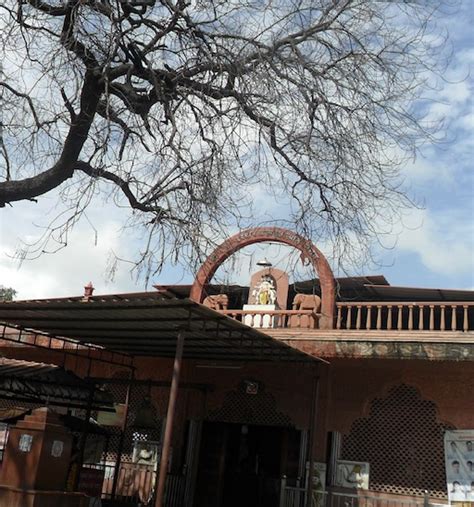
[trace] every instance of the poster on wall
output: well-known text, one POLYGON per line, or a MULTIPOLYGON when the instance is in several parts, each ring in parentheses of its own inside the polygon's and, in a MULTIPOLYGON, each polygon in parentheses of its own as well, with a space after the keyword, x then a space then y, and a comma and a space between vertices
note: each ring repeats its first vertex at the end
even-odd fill
POLYGON ((352 488, 366 490, 369 488, 369 477, 370 467, 369 463, 344 460, 337 460, 336 471, 336 485, 342 487, 352 488))
POLYGON ((450 503, 464 502, 470 502, 474 505, 474 430, 447 430, 444 436, 446 479, 448 496, 450 503))
POLYGON ((102 426, 116 426, 123 427, 125 420, 126 408, 126 404, 114 404, 114 412, 104 411, 99 411, 96 419, 98 423, 102 426))
POLYGON ((159 442, 153 441, 139 441, 134 443, 133 454, 132 462, 142 465, 147 465, 152 466, 156 468, 159 461, 161 451, 159 442))

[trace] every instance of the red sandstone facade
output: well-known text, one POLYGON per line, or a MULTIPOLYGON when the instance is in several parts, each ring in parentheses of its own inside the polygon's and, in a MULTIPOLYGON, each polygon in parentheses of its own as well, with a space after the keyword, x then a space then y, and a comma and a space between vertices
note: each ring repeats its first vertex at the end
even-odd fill
MULTIPOLYGON (((381 298, 379 293, 390 292, 390 285, 368 283, 365 294, 379 291, 370 299, 334 301, 334 279, 322 254, 295 235, 291 240, 280 231, 259 230, 253 234, 231 238, 208 259, 199 273, 189 295, 199 301, 203 301, 210 280, 218 265, 242 245, 277 238, 298 248, 318 266, 322 304, 320 325, 290 326, 295 322, 291 307, 270 313, 281 324, 262 331, 319 360, 312 363, 269 363, 233 361, 231 356, 221 361, 183 360, 172 442, 172 458, 169 463, 169 475, 182 478, 182 497, 176 505, 200 507, 267 506, 291 505, 282 502, 281 479, 303 491, 307 462, 327 463, 328 476, 336 459, 370 463, 369 496, 399 500, 414 498, 421 503, 426 489, 432 502, 447 503, 443 434, 448 429, 474 429, 474 334, 471 316, 474 294, 451 292, 452 302, 440 301, 426 292, 407 300, 402 291, 392 290, 401 298, 394 300, 381 298), (248 449, 242 450, 243 441, 248 449)), ((2 353, 8 357, 63 364, 79 375, 106 379, 118 403, 125 403, 125 384, 118 382, 128 377, 130 370, 80 358, 71 359, 56 352, 3 344, 2 353)), ((134 360, 136 382, 129 397, 130 419, 136 411, 148 393, 161 421, 165 417, 170 388, 164 384, 172 377, 172 360, 137 356, 134 360)), ((124 434, 122 467, 131 461, 134 432, 130 427, 124 434)), ((221 312, 232 318, 243 319, 241 309, 230 307, 221 312)), ((158 428, 148 431, 147 439, 161 438, 158 428)), ((328 478, 327 490, 339 491, 328 478)), ((111 460, 116 449, 111 448, 106 459, 111 460)))

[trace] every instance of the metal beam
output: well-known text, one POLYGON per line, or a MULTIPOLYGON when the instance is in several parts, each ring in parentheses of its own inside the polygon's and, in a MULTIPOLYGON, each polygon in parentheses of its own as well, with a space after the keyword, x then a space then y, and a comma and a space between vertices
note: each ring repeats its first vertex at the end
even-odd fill
POLYGON ((88 344, 63 337, 58 337, 46 333, 33 330, 15 324, 0 322, 2 329, 0 339, 10 342, 60 353, 64 355, 71 355, 75 357, 80 357, 88 359, 131 368, 133 367, 133 357, 126 353, 106 350, 99 346, 91 344, 88 344), (47 340, 49 345, 45 345, 37 342, 47 340), (7 329, 15 330, 18 333, 7 333, 7 329), (62 347, 56 347, 52 346, 53 341, 62 347), (104 359, 107 355, 110 359, 104 359), (25 335, 26 339, 22 339, 25 335))
POLYGON ((27 311, 34 312, 57 310, 80 311, 101 311, 111 309, 128 309, 136 310, 160 308, 166 309, 173 308, 181 308, 195 305, 195 303, 185 299, 176 301, 172 301, 160 299, 151 299, 147 302, 136 303, 137 299, 126 301, 122 300, 118 301, 99 301, 92 299, 86 302, 81 299, 77 300, 70 300, 59 303, 53 300, 31 301, 20 302, 16 301, 5 303, 1 306, 1 316, 10 311, 14 311, 23 312, 27 311), (93 303, 98 303, 97 307, 93 303))
MULTIPOLYGON (((130 379, 103 377, 89 377, 87 380, 95 384, 103 384, 126 385, 130 383, 130 379)), ((163 381, 148 379, 135 379, 131 382, 133 386, 137 386, 141 385, 155 387, 171 387, 171 381, 163 381)), ((215 389, 212 384, 185 382, 179 384, 181 389, 194 389, 204 391, 209 391, 215 389)))
MULTIPOLYGON (((31 316, 23 315, 16 320, 23 322, 29 322, 29 325, 34 325, 30 322, 40 322, 42 326, 46 322, 66 322, 70 324, 82 325, 89 322, 153 322, 182 322, 184 317, 150 317, 132 316, 124 318, 104 317, 82 317, 79 319, 73 319, 66 317, 38 316, 31 316)), ((199 316, 199 314, 193 314, 198 316, 189 318, 192 322, 209 321, 215 321, 220 319, 208 316, 199 316)), ((227 319, 227 316, 222 316, 221 319, 227 319)), ((57 327, 61 329, 64 329, 64 327, 57 327)))

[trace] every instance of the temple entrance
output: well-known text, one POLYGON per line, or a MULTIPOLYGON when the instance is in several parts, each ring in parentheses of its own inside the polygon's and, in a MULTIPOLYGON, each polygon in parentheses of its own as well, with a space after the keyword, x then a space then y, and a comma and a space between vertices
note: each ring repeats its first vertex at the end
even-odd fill
POLYGON ((287 427, 211 422, 205 422, 203 426, 196 487, 194 507, 278 507, 281 475, 286 474, 297 475, 301 432, 287 427))

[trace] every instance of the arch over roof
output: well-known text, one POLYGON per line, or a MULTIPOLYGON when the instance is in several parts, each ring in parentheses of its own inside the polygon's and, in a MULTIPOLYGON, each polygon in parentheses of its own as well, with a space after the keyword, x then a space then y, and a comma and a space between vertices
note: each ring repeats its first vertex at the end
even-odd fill
POLYGON ((191 289, 189 298, 201 304, 206 295, 206 288, 217 270, 226 259, 239 250, 252 244, 271 241, 291 246, 301 251, 301 260, 311 262, 320 279, 322 300, 320 326, 322 328, 333 328, 335 300, 335 279, 328 262, 320 250, 309 240, 295 232, 287 229, 276 227, 258 227, 244 230, 229 238, 215 249, 202 265, 197 274, 191 289))

